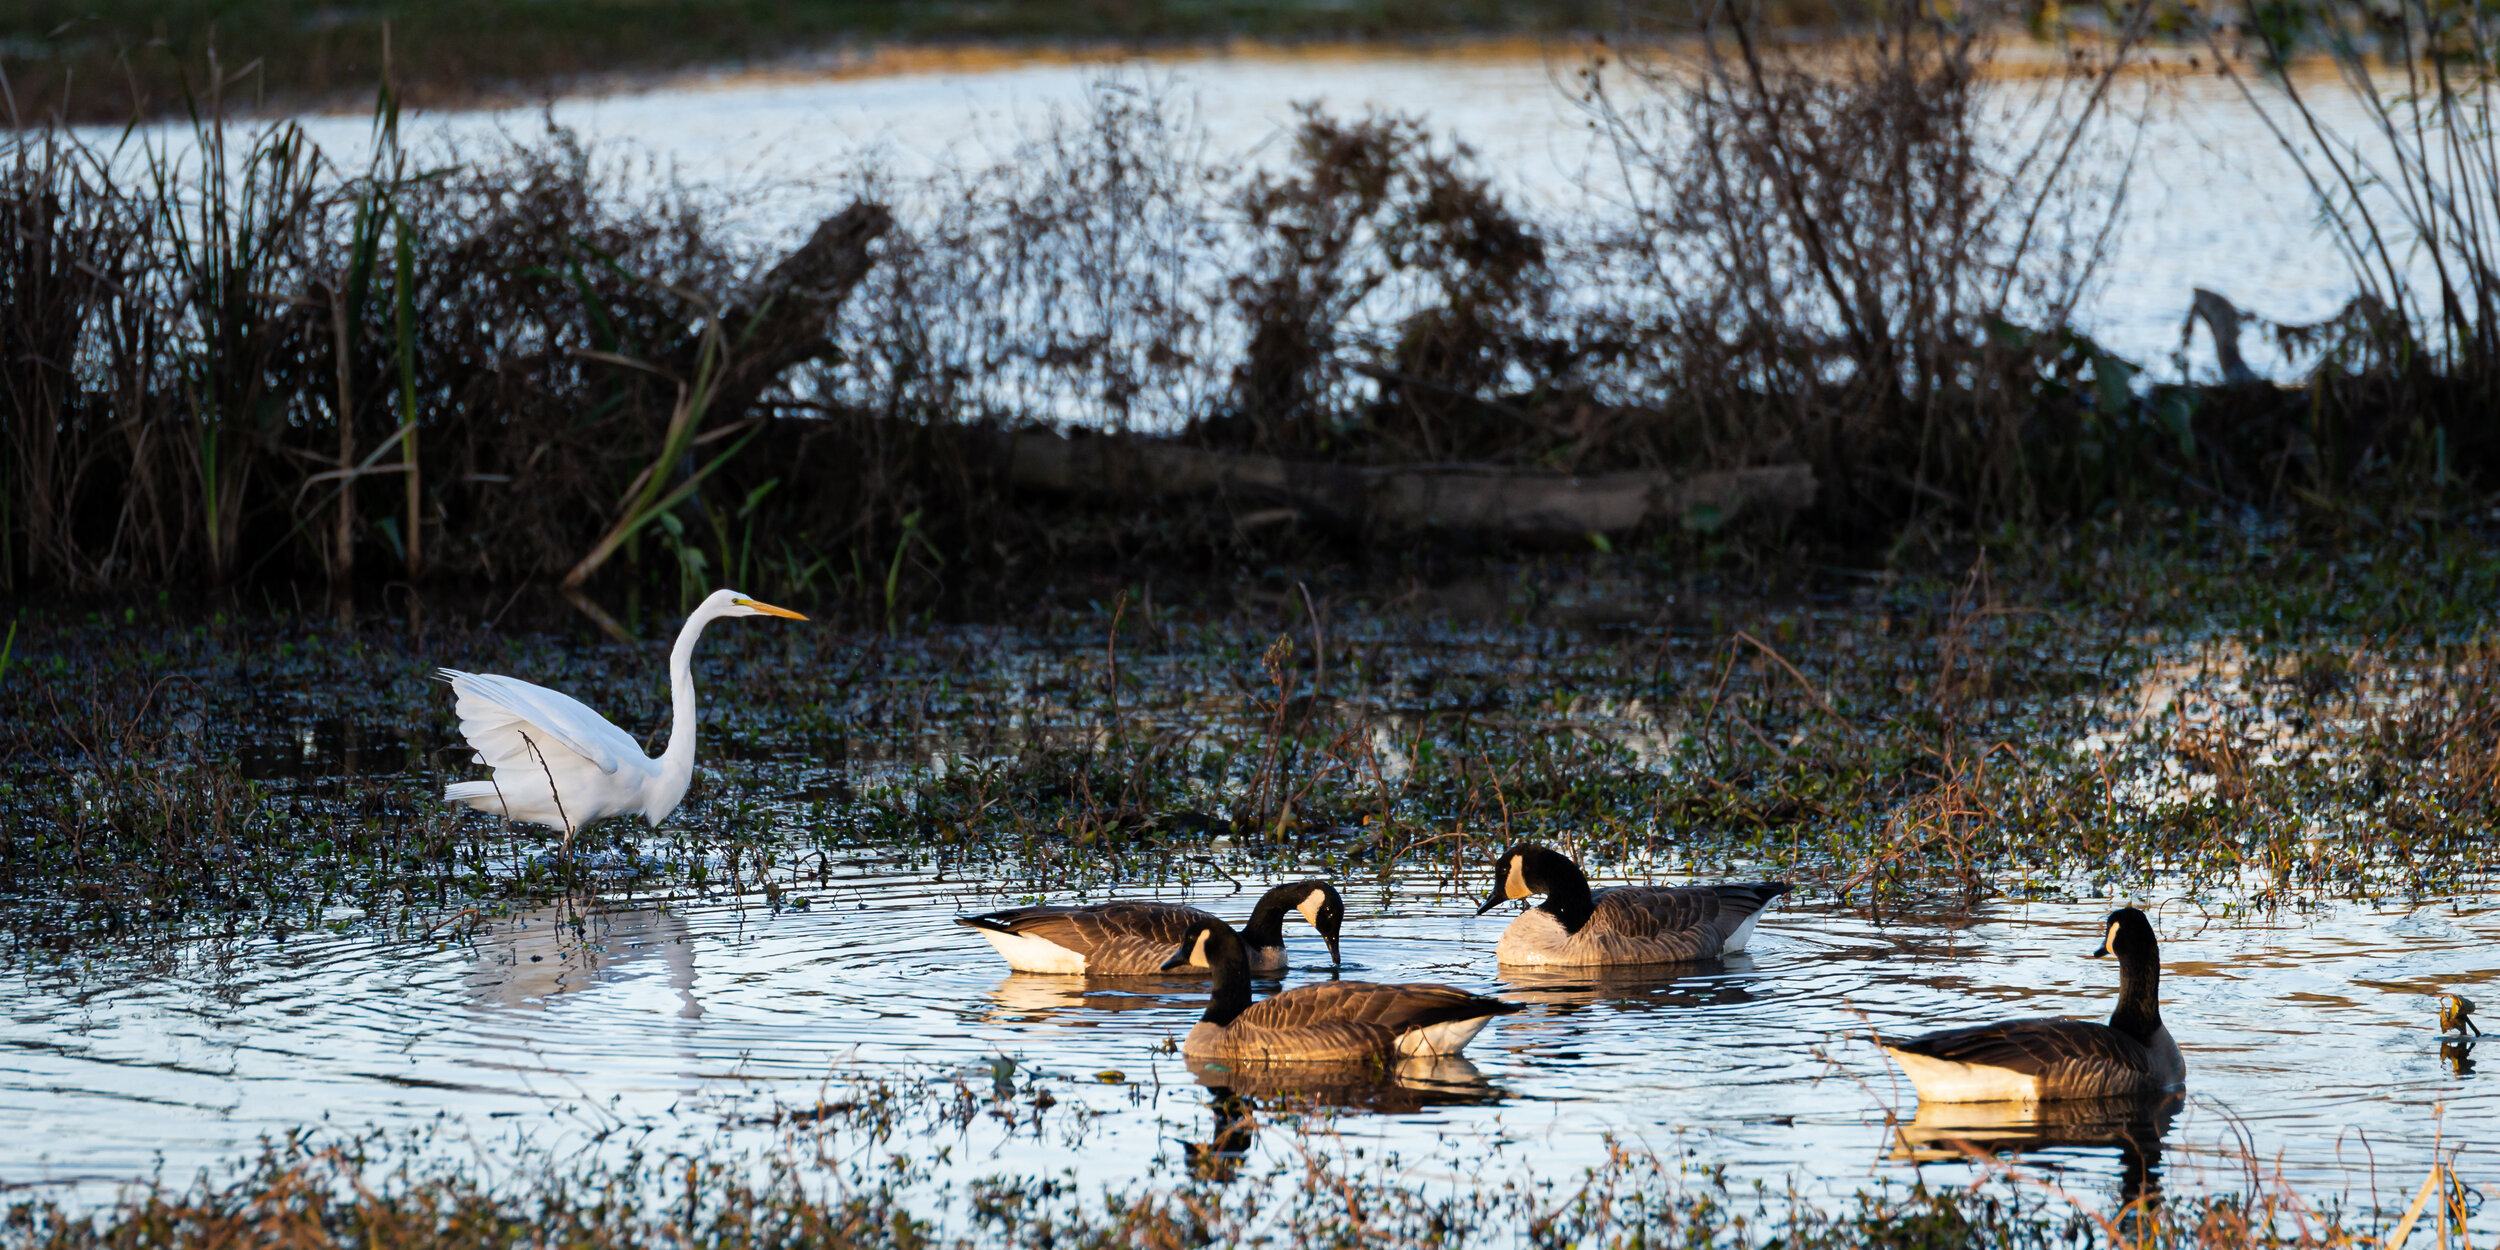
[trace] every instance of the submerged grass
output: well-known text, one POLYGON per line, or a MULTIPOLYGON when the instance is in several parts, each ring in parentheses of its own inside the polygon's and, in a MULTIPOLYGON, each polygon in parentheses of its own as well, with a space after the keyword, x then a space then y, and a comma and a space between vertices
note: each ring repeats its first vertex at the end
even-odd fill
POLYGON ((708 722, 694 799, 658 832, 621 819, 586 832, 576 860, 557 861, 552 833, 448 811, 434 796, 469 769, 433 665, 509 672, 569 690, 638 733, 660 723, 654 647, 512 632, 443 610, 365 630, 305 616, 181 624, 123 613, 23 613, 0 716, 11 727, 0 793, 9 810, 0 874, 22 934, 131 927, 429 926, 451 911, 571 891, 759 894, 773 904, 862 856, 989 878, 1011 895, 1308 865, 1348 877, 1429 869, 1460 885, 1507 842, 1546 840, 1621 874, 1775 872, 1849 903, 1882 907, 2173 887, 2220 906, 2287 906, 2316 898, 2439 896, 2488 888, 2500 778, 2488 745, 2500 708, 2485 611, 2500 574, 2478 532, 2423 533, 2406 542, 2319 543, 2207 516, 2175 515, 1983 543, 1951 573, 1826 573, 1772 595, 1619 557, 1549 562, 1435 590, 1235 586, 1233 602, 1155 603, 1152 587, 1012 626, 861 633, 782 625, 714 630, 698 663, 708 722))

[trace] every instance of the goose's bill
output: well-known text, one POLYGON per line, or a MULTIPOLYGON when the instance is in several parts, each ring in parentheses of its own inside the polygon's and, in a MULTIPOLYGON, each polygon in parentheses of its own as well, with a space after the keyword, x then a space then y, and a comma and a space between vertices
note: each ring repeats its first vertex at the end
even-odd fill
POLYGON ((2111 952, 2106 938, 2090 953, 2089 957, 2099 958, 2109 956, 2111 952))
POLYGON ((766 615, 801 621, 809 620, 805 616, 795 611, 749 599, 742 598, 735 601, 738 605, 766 615))
POLYGON ((1330 952, 1332 967, 1341 966, 1342 962, 1338 935, 1330 934, 1322 935, 1330 952))
POLYGON ((1481 916, 1488 913, 1505 902, 1510 901, 1498 887, 1496 891, 1479 909, 1476 915, 1481 916))
POLYGON ((1184 945, 1160 967, 1162 971, 1171 971, 1185 968, 1189 966, 1192 950, 1189 945, 1184 945))

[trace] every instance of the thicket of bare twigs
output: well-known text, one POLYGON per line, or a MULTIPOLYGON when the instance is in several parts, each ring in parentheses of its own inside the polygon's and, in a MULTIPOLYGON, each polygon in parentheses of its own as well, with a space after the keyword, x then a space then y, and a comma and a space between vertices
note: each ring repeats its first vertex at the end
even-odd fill
POLYGON ((0 348, 2 589, 198 586, 268 579, 538 581, 663 590, 722 581, 866 614, 986 595, 1108 560, 1241 558, 1345 537, 1234 524, 1255 496, 1096 506, 1010 493, 979 430, 1042 422, 1337 463, 1473 462, 1573 472, 1811 464, 1823 489, 1804 536, 1857 543, 1913 522, 2047 521, 2138 497, 2314 506, 2390 492, 2439 499, 2484 467, 2491 269, 2462 264, 2440 312, 2381 293, 2303 389, 2156 385, 2067 326, 2124 192, 2123 164, 2096 157, 2126 39, 2048 86, 1991 81, 1983 37, 1921 17, 1837 46, 1770 47, 1747 25, 1718 29, 1698 54, 1594 62, 1578 88, 1619 159, 1585 213, 1534 216, 1506 199, 1468 151, 1407 118, 1307 116, 1279 168, 1229 173, 1170 101, 1116 85, 997 161, 904 188, 863 170, 856 199, 796 255, 760 256, 707 230, 701 192, 630 190, 559 129, 535 145, 425 157, 400 147, 386 98, 373 162, 342 170, 292 128, 230 125, 209 96, 188 132, 107 150, 53 126, 15 131, 0 158, 0 348), (2451 349, 2421 352, 2428 317, 2451 349))

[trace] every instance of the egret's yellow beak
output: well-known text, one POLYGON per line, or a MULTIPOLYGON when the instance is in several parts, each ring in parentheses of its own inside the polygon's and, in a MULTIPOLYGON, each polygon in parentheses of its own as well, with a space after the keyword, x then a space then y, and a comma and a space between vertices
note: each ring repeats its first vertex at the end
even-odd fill
POLYGON ((734 600, 738 605, 763 614, 795 620, 804 621, 808 619, 798 612, 746 598, 734 600))

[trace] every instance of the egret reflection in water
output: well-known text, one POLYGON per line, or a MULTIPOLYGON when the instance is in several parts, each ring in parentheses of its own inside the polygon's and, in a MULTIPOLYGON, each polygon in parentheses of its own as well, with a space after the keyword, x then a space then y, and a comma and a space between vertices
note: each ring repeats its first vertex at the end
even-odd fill
POLYGON ((685 919, 672 910, 656 907, 584 908, 569 903, 518 912, 480 928, 471 941, 476 956, 462 980, 473 1009, 488 1010, 551 1006, 569 994, 647 977, 663 977, 675 997, 674 1015, 693 1020, 705 1014, 697 994, 693 938, 685 919))

